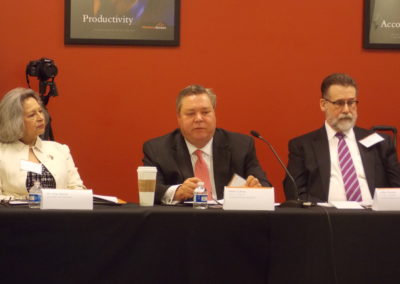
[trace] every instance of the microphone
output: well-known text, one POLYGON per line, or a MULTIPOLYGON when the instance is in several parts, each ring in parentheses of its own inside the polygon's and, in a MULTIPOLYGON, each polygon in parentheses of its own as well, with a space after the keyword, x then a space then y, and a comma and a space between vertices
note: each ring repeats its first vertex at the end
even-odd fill
POLYGON ((298 199, 298 188, 296 183, 293 177, 285 165, 282 161, 277 153, 273 147, 271 143, 270 143, 264 138, 256 131, 251 129, 250 134, 253 136, 261 140, 267 144, 282 167, 293 184, 295 189, 295 199, 287 200, 278 207, 298 207, 296 208, 307 207, 312 206, 312 203, 310 202, 303 201, 298 199))

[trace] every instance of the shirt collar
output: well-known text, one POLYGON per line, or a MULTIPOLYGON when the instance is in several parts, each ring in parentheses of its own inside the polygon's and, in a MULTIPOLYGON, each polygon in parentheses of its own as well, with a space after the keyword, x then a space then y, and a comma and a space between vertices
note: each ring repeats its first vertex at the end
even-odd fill
MULTIPOLYGON (((36 140, 35 144, 32 148, 41 152, 44 152, 42 151, 43 143, 43 142, 39 136, 38 136, 36 140)), ((15 142, 18 146, 19 148, 30 147, 19 140, 15 142)))
POLYGON ((37 137, 36 144, 35 142, 34 149, 40 150, 38 151, 43 152, 42 150, 43 144, 43 142, 40 137, 37 137))
POLYGON ((185 139, 186 144, 188 148, 189 152, 191 155, 198 149, 199 149, 204 153, 209 156, 212 156, 212 148, 213 136, 208 143, 202 148, 198 148, 196 147, 187 140, 185 139))

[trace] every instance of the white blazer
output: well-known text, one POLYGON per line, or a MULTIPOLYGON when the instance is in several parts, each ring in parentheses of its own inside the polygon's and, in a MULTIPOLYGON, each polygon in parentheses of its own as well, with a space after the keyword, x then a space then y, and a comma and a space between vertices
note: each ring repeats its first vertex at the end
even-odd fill
MULTIPOLYGON (((68 145, 63 145, 53 141, 43 141, 38 137, 35 145, 33 148, 34 153, 38 159, 49 171, 53 176, 56 182, 56 188, 63 189, 74 189, 85 188, 73 161, 68 145)), ((17 198, 24 198, 28 193, 26 186, 27 171, 21 169, 21 160, 28 160, 29 150, 29 146, 19 141, 12 143, 0 143, 0 199, 11 196, 17 198)))

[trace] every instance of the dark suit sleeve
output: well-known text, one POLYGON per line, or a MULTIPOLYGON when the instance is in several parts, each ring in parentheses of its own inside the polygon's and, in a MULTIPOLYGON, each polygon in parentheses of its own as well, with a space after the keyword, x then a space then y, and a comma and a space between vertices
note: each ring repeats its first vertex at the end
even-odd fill
POLYGON ((308 178, 308 172, 305 165, 305 156, 304 149, 301 143, 297 140, 290 140, 288 145, 289 151, 288 170, 292 175, 296 183, 298 192, 296 192, 296 189, 293 183, 287 175, 286 176, 283 183, 284 187, 285 196, 287 200, 291 200, 299 198, 301 199, 306 193, 306 189, 308 178))
POLYGON ((153 147, 152 143, 150 142, 146 142, 143 146, 143 152, 144 156, 142 161, 144 166, 152 166, 157 167, 157 179, 155 195, 155 202, 156 204, 160 204, 162 198, 167 190, 170 186, 165 184, 165 178, 162 169, 157 161, 157 147, 153 147))
POLYGON ((386 135, 383 135, 385 139, 380 146, 381 150, 381 157, 383 164, 383 168, 385 172, 387 182, 387 186, 392 187, 400 187, 400 166, 397 155, 396 149, 390 136, 386 135))

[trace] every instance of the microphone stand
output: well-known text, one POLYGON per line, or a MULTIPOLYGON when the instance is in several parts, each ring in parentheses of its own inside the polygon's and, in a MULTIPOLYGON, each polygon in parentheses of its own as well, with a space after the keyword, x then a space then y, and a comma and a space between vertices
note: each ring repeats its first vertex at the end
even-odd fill
POLYGON ((289 207, 296 208, 301 208, 313 206, 314 204, 310 202, 301 200, 298 197, 298 188, 296 183, 293 177, 288 170, 273 147, 271 143, 270 143, 260 135, 257 131, 251 129, 250 134, 253 136, 261 140, 268 145, 270 149, 276 158, 279 162, 281 166, 285 171, 287 175, 293 184, 294 185, 295 193, 295 199, 291 199, 287 200, 279 205, 279 207, 285 208, 289 207))

